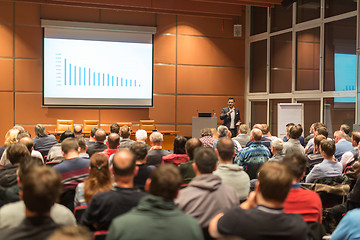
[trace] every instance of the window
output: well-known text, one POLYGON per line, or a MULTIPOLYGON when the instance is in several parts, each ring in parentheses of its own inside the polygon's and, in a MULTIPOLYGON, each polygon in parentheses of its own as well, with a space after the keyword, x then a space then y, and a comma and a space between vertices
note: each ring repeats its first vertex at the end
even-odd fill
POLYGON ((336 0, 326 0, 325 9, 325 17, 329 17, 345 13, 353 11, 355 11, 357 7, 357 1, 351 0, 340 0, 342 1, 336 0))
MULTIPOLYGON (((291 103, 291 99, 273 99, 275 100, 270 100, 270 130, 272 135, 277 136, 278 136, 278 103, 291 103)), ((284 128, 287 126, 283 126, 284 128)))
POLYGON ((292 8, 284 8, 280 5, 276 5, 275 7, 270 10, 271 18, 271 32, 274 32, 290 28, 292 27, 292 8))
POLYGON ((261 33, 263 33, 267 31, 267 8, 263 7, 251 7, 251 35, 255 35, 261 33))
POLYGON ((311 20, 320 18, 320 1, 318 0, 298 0, 297 3, 297 21, 295 22, 300 23, 305 22, 311 20))
POLYGON ((320 120, 321 107, 320 100, 299 100, 296 102, 301 103, 303 103, 304 109, 304 127, 303 125, 304 135, 305 137, 309 135, 310 134, 309 131, 311 125, 316 122, 319 122, 320 120))
POLYGON ((251 113, 252 111, 251 118, 251 126, 248 127, 252 128, 253 125, 259 123, 266 123, 267 121, 267 101, 252 101, 251 104, 251 113))
POLYGON ((252 43, 251 46, 251 67, 250 72, 251 70, 250 83, 250 92, 266 92, 266 83, 267 61, 267 45, 266 40, 262 40, 262 41, 252 43))

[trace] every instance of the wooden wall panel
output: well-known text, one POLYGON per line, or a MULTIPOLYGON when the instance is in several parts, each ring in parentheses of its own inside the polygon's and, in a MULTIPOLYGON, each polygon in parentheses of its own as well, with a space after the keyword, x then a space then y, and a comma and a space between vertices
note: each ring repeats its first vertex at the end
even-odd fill
POLYGON ((37 91, 41 92, 42 90, 42 61, 40 60, 20 59, 16 59, 15 62, 15 91, 37 91))
POLYGON ((13 99, 13 93, 9 92, 0 92, 0 107, 3 113, 1 118, 0 119, 0 145, 2 146, 3 144, 5 135, 8 130, 13 127, 14 117, 14 113, 13 108, 14 110, 13 99))
POLYGON ((15 6, 15 23, 16 25, 20 24, 25 25, 33 25, 40 26, 40 5, 38 4, 20 3, 16 3, 15 6))
POLYGON ((167 35, 156 35, 154 39, 154 59, 155 63, 162 63, 175 64, 176 62, 176 38, 175 36, 167 35))
POLYGON ((153 102, 154 100, 154 107, 149 109, 149 117, 150 119, 154 119, 156 123, 160 123, 164 124, 174 123, 175 121, 175 96, 161 95, 154 95, 153 102))
POLYGON ((190 137, 192 136, 192 126, 190 125, 181 125, 181 124, 177 126, 177 130, 180 131, 180 134, 178 135, 190 137))
POLYGON ((0 57, 13 57, 13 26, 9 25, 0 25, 0 57))
POLYGON ((153 13, 145 13, 126 11, 119 10, 115 10, 103 9, 105 10, 101 10, 101 22, 119 24, 130 25, 151 26, 155 26, 155 14, 153 13))
POLYGON ((39 27, 32 27, 16 26, 15 29, 15 57, 20 58, 38 58, 38 59, 42 58, 42 29, 39 27))
POLYGON ((41 17, 44 19, 58 20, 69 21, 76 21, 95 22, 99 22, 100 20, 100 16, 99 9, 94 8, 72 7, 67 6, 49 5, 43 4, 41 10, 41 17))
MULTIPOLYGON (((12 91, 13 89, 13 59, 0 59, 0 67, 1 71, 0 84, 0 91, 12 91)), ((0 138, 1 140, 1 135, 0 138)))
POLYGON ((156 15, 157 25, 157 34, 176 34, 176 17, 175 15, 165 14, 158 14, 156 15))
POLYGON ((175 84, 176 66, 174 65, 155 65, 154 68, 154 90, 153 88, 154 93, 163 93, 174 94, 175 92, 175 84))
POLYGON ((131 122, 134 124, 138 124, 140 119, 149 119, 149 109, 147 108, 120 108, 118 109, 101 109, 100 111, 101 119, 101 123, 108 123, 110 124, 116 122, 131 122))
MULTIPOLYGON (((10 2, 6 2, 2 1, 0 3, 0 23, 3 24, 13 24, 13 9, 14 3, 10 2)), ((0 140, 1 140, 1 136, 0 135, 0 140)), ((1 141, 0 142, 1 144, 1 141)))

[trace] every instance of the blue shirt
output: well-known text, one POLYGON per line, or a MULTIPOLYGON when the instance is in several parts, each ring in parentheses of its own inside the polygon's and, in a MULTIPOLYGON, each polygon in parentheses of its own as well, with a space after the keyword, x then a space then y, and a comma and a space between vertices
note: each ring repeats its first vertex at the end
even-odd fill
POLYGON ((326 159, 325 158, 322 162, 314 166, 310 173, 307 175, 306 179, 306 183, 311 183, 318 179, 326 177, 334 177, 338 176, 342 174, 342 164, 339 162, 326 159))
POLYGON ((244 167, 244 170, 248 164, 263 163, 267 161, 270 157, 271 155, 269 149, 265 146, 259 141, 253 141, 248 147, 244 148, 239 152, 235 158, 234 163, 244 167))
POLYGON ((346 214, 340 222, 339 224, 331 236, 331 240, 341 240, 356 239, 360 239, 360 227, 359 229, 360 221, 360 209, 353 209, 346 214))

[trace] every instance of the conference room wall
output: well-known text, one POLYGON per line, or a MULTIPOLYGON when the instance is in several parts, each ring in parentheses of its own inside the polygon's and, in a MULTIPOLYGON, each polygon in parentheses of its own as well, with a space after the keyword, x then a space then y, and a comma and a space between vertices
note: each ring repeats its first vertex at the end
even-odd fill
POLYGON ((225 19, 174 15, 79 7, 60 6, 43 4, 17 3, 0 1, 0 106, 3 112, 3 116, 0 120, 0 145, 7 130, 15 124, 23 125, 32 135, 35 124, 40 123, 45 124, 48 130, 55 130, 56 119, 74 119, 75 123, 82 124, 83 119, 99 119, 103 127, 108 130, 111 123, 119 121, 130 121, 137 125, 140 119, 154 119, 159 130, 180 130, 182 135, 191 136, 191 117, 196 116, 198 111, 203 112, 215 112, 219 118, 221 107, 225 107, 228 96, 234 96, 242 117, 244 113, 244 38, 233 38, 233 26, 236 22, 244 25, 244 17, 225 19), (157 31, 154 40, 154 108, 86 108, 42 107, 42 30, 40 26, 40 19, 45 19, 123 24, 150 26, 157 26, 157 31))

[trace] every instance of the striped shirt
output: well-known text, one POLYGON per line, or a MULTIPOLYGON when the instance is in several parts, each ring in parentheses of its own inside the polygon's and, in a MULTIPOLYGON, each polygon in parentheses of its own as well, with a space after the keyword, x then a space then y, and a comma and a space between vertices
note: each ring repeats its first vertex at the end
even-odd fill
POLYGON ((234 163, 238 164, 240 166, 244 166, 244 170, 248 164, 263 163, 267 161, 270 157, 271 155, 269 149, 265 146, 259 141, 254 141, 247 147, 240 150, 240 151, 235 158, 234 163))

